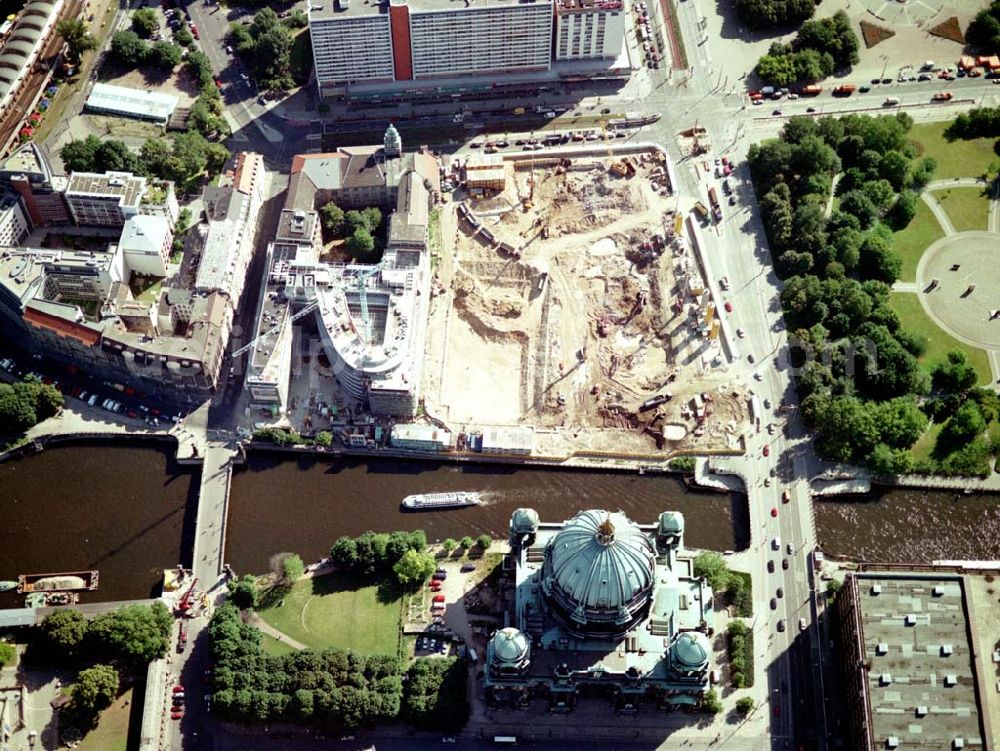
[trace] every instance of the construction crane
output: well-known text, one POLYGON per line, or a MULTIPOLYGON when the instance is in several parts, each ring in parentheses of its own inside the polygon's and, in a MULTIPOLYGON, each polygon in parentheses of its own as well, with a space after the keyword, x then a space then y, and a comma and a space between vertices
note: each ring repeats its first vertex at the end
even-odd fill
MULTIPOLYGON (((373 266, 359 270, 356 279, 360 301, 363 337, 366 344, 371 340, 371 322, 368 310, 366 288, 368 279, 383 269, 383 263, 381 262, 373 266)), ((254 347, 262 340, 280 331, 284 324, 284 319, 281 322, 260 334, 251 341, 233 352, 230 357, 234 358, 238 357, 254 347)), ((318 297, 290 316, 287 322, 291 323, 313 311, 321 304, 318 297)), ((344 281, 342 289, 346 288, 348 282, 344 281)))
MULTIPOLYGON (((280 331, 284 324, 284 319, 281 322, 259 335, 251 341, 233 352, 229 357, 236 358, 256 346, 258 342, 280 331)), ((311 302, 303 308, 295 313, 290 317, 289 322, 293 322, 298 319, 311 312, 320 304, 318 299, 311 302)))

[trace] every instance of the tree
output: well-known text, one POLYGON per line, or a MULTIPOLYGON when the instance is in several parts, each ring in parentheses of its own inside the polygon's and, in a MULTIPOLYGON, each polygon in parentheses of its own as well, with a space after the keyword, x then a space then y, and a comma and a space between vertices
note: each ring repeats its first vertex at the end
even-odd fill
POLYGON ((719 714, 722 710, 722 705, 717 692, 714 688, 708 690, 702 697, 701 707, 704 712, 711 714, 719 714))
POLYGON ((149 50, 149 45, 133 31, 123 30, 115 33, 111 38, 110 52, 123 66, 134 68, 138 66, 144 61, 149 50))
POLYGON ((706 551, 699 554, 694 561, 693 571, 696 578, 704 577, 715 592, 720 593, 728 589, 731 576, 723 556, 716 552, 706 551))
POLYGON ((0 384, 0 433, 12 434, 24 431, 37 423, 37 414, 31 401, 8 384, 0 384))
POLYGON ((418 658, 409 668, 404 692, 403 709, 408 720, 419 728, 444 732, 458 732, 469 719, 471 709, 468 699, 468 669, 465 659, 449 658, 444 659, 418 658))
POLYGON ((813 0, 736 0, 735 6, 741 21, 752 29, 763 29, 792 24, 798 24, 812 16, 816 7, 813 0))
POLYGON ((393 569, 399 583, 405 586, 420 585, 434 572, 436 565, 434 557, 428 553, 418 552, 414 550, 407 550, 399 560, 394 564, 393 569))
POLYGON ((5 641, 0 641, 0 668, 1 668, 11 665, 15 662, 17 655, 17 651, 15 646, 9 642, 5 641))
POLYGON ((139 160, 123 141, 113 140, 104 140, 95 152, 95 170, 105 172, 109 171, 128 172, 137 172, 139 168, 139 160))
POLYGON ((162 138, 150 138, 145 141, 140 150, 138 161, 138 171, 147 176, 162 176, 165 172, 167 162, 170 156, 170 145, 162 138))
POLYGON ((353 538, 344 536, 335 541, 330 550, 330 557, 333 563, 338 566, 349 570, 353 569, 358 565, 359 559, 359 554, 356 541, 353 538))
POLYGON ((967 351, 960 349, 948 351, 946 361, 936 365, 932 372, 932 381, 935 389, 951 392, 963 392, 975 386, 978 381, 978 375, 975 369, 969 362, 967 351))
POLYGON ((82 670, 79 674, 72 690, 72 699, 75 708, 81 712, 84 716, 93 718, 101 711, 109 706, 116 698, 119 687, 119 675, 113 666, 105 664, 97 664, 92 667, 82 670))
POLYGON ((938 446, 944 449, 940 453, 945 454, 964 444, 971 442, 973 438, 981 435, 986 429, 986 423, 978 404, 970 399, 963 402, 957 411, 947 421, 938 438, 938 446))
POLYGON ((231 152, 223 145, 219 143, 206 143, 205 147, 205 157, 206 171, 210 174, 216 174, 221 171, 231 156, 231 152))
POLYGON ((888 216, 888 221, 890 225, 894 230, 898 231, 906 228, 915 216, 918 208, 918 199, 917 194, 910 190, 904 190, 898 194, 888 216))
POLYGON ((492 543, 492 539, 490 535, 484 533, 480 535, 476 538, 476 543, 479 548, 484 552, 488 550, 492 543))
POLYGON ((93 171, 95 167, 96 153, 102 144, 101 139, 93 135, 88 135, 85 139, 69 141, 60 151, 60 156, 67 171, 72 172, 84 172, 93 171))
POLYGON ((250 574, 246 574, 237 581, 231 581, 227 584, 230 594, 230 599, 234 605, 242 610, 256 608, 259 596, 256 578, 250 574))
POLYGON ((888 401, 873 405, 875 428, 882 443, 894 448, 908 448, 915 443, 927 428, 928 418, 918 407, 915 399, 911 397, 898 397, 888 401))
POLYGON ((345 225, 345 212, 331 200, 325 204, 320 210, 323 229, 332 236, 339 236, 345 225))
POLYGON ((979 11, 968 27, 966 33, 966 41, 973 47, 986 54, 995 54, 1000 52, 1000 3, 993 2, 989 7, 979 11))
POLYGON ((132 20, 132 30, 140 37, 144 39, 150 39, 159 29, 159 22, 157 13, 153 8, 145 7, 137 10, 133 13, 132 20))
POLYGON ((472 537, 467 535, 463 536, 459 542, 459 546, 464 550, 468 550, 472 548, 474 544, 472 537))
POLYGON ((83 614, 78 610, 67 608, 58 610, 45 617, 41 627, 47 642, 56 653, 69 661, 74 658, 87 633, 88 627, 87 621, 83 614))
POLYGON ((347 240, 346 245, 347 249, 356 260, 363 261, 371 259, 374 252, 375 244, 371 234, 363 227, 358 227, 347 240))
POLYGON ((146 63, 166 72, 172 71, 182 60, 182 54, 181 47, 166 40, 161 40, 155 42, 148 51, 145 59, 146 63))
POLYGON ((83 52, 96 48, 96 41, 89 31, 88 25, 81 18, 64 18, 56 24, 56 33, 63 38, 69 49, 69 55, 72 60, 79 61, 83 52))
POLYGON ((292 584, 298 580, 303 576, 305 568, 301 557, 297 554, 292 554, 285 557, 282 562, 283 578, 285 583, 292 584))
POLYGON ((878 214, 878 209, 866 194, 859 190, 852 190, 845 194, 841 199, 840 210, 856 217, 859 221, 862 229, 868 228, 876 218, 878 214))
POLYGON ((450 555, 458 546, 458 543, 452 538, 446 538, 442 543, 442 548, 446 555, 450 555))
POLYGON ((88 636, 94 638, 99 650, 137 665, 144 665, 150 661, 164 656, 169 646, 169 636, 174 620, 164 604, 158 601, 151 606, 137 605, 127 606, 112 612, 98 615, 91 621, 88 636))
POLYGON ((211 63, 206 55, 199 50, 193 49, 188 52, 185 61, 185 67, 198 83, 199 87, 203 87, 214 84, 214 78, 211 63))
POLYGON ((858 270, 862 277, 883 281, 888 284, 892 284, 898 279, 902 265, 902 260, 900 256, 892 247, 889 241, 880 235, 870 234, 863 242, 860 248, 860 254, 858 270))
POLYGON ((194 41, 193 35, 186 23, 179 28, 177 30, 174 35, 174 41, 178 44, 184 47, 189 47, 194 41))
POLYGON ((752 697, 743 697, 737 701, 735 707, 738 714, 742 717, 746 717, 755 709, 755 704, 752 697))
POLYGON ((791 55, 779 55, 767 54, 760 58, 756 67, 757 76, 763 81, 774 86, 786 86, 797 80, 795 61, 791 55))

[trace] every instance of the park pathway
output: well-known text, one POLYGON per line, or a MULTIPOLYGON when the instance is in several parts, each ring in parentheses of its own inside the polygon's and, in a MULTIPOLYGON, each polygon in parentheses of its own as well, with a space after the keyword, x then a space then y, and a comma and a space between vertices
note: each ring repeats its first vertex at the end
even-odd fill
MULTIPOLYGON (((934 196, 933 191, 957 188, 973 188, 977 187, 987 190, 987 182, 979 178, 957 178, 936 181, 929 183, 921 194, 921 198, 931 210, 946 236, 955 235, 956 231, 945 210, 934 196)), ((992 377, 989 387, 1000 393, 1000 350, 988 348, 965 340, 961 337, 957 336, 960 341, 985 350, 992 377)), ((1000 195, 992 195, 989 201, 987 231, 996 234, 1000 234, 1000 195)), ((892 287, 893 292, 920 294, 921 272, 918 266, 917 278, 915 282, 896 281, 892 287)), ((924 300, 919 299, 927 315, 943 330, 948 331, 948 327, 942 322, 926 304, 924 300)))
POLYGON ((297 650, 304 650, 310 647, 294 639, 270 625, 255 612, 253 612, 250 618, 250 622, 263 633, 297 650))
POLYGON ((935 197, 931 194, 929 190, 925 190, 921 195, 922 199, 932 211, 946 236, 955 235, 956 231, 945 211, 935 197))

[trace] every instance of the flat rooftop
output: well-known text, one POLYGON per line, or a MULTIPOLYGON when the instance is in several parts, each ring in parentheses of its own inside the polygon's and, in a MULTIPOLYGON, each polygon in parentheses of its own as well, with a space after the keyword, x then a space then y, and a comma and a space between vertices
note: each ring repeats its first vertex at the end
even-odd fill
MULTIPOLYGON (((397 1, 392 4, 408 6, 410 14, 446 11, 473 11, 490 10, 502 7, 515 6, 535 7, 551 5, 551 0, 468 0, 411 0, 407 2, 397 1)), ((380 15, 388 15, 389 2, 380 2, 376 0, 349 0, 348 4, 341 0, 312 0, 309 5, 309 20, 344 19, 380 15)))
POLYGON ((857 579, 864 649, 871 668, 868 672, 872 735, 876 748, 889 747, 889 738, 897 738, 901 748, 939 749, 945 751, 962 747, 955 740, 960 739, 965 748, 983 748, 982 726, 969 632, 968 611, 962 579, 958 576, 897 576, 878 574, 859 574, 857 579))
POLYGON ((576 12, 585 13, 590 12, 622 10, 624 6, 623 0, 555 0, 555 5, 557 13, 571 13, 576 12))
POLYGON ((145 186, 145 179, 128 173, 74 173, 70 175, 67 193, 86 196, 105 197, 119 197, 121 205, 134 206, 138 205, 140 196, 145 186))

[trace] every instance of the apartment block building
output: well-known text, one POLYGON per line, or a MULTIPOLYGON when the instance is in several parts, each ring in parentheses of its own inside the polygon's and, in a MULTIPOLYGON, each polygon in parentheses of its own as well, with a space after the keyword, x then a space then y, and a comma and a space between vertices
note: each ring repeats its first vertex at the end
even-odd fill
POLYGON ((627 14, 622 0, 556 0, 555 7, 556 38, 554 54, 557 61, 587 59, 615 59, 622 53, 627 14))
POLYGON ((20 243, 29 232, 29 224, 27 216, 22 207, 20 201, 15 194, 6 193, 0 193, 0 247, 15 246, 20 243))
POLYGON ((104 174, 90 173, 72 173, 69 178, 69 184, 63 195, 74 221, 77 225, 100 227, 122 227, 129 218, 139 213, 139 204, 146 185, 146 179, 129 173, 109 172, 104 174))
POLYGON ((319 0, 310 4, 309 17, 315 67, 320 96, 340 96, 350 84, 400 81, 549 70, 552 59, 553 0, 391 0, 387 3, 363 2, 356 0, 319 0))
MULTIPOLYGON (((115 382, 182 399, 208 395, 217 387, 252 253, 259 210, 267 193, 268 177, 260 154, 240 153, 220 186, 206 189, 204 199, 209 219, 208 244, 187 275, 176 274, 166 278, 152 300, 135 296, 129 283, 132 273, 162 275, 170 248, 176 204, 170 183, 159 185, 160 190, 137 190, 136 185, 144 179, 128 175, 72 176, 64 203, 78 218, 110 228, 127 213, 120 235, 109 241, 107 249, 80 251, 24 247, 17 244, 0 247, 0 322, 7 336, 31 352, 40 352, 115 382)), ((32 189, 46 190, 45 181, 38 181, 32 189)), ((0 182, 5 164, 0 162, 0 182)))
POLYGON ((172 247, 173 234, 167 219, 162 216, 137 215, 126 222, 119 240, 119 245, 124 255, 125 262, 131 272, 148 276, 163 277, 167 275, 167 265, 172 247))

